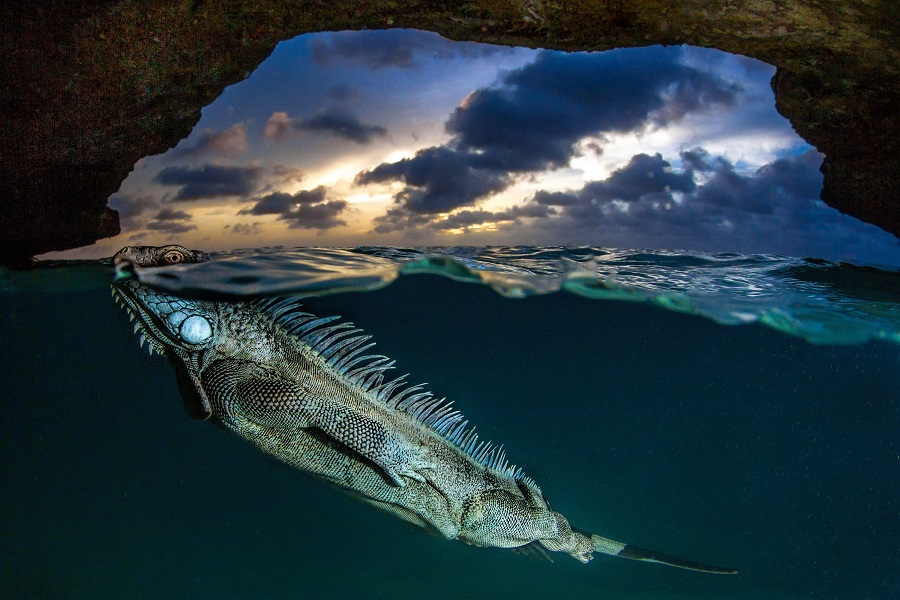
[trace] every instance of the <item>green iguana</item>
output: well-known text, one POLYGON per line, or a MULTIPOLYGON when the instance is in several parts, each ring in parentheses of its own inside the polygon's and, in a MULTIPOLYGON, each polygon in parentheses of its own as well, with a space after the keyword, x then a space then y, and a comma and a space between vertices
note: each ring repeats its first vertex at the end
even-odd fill
POLYGON ((245 302, 218 302, 186 299, 159 292, 141 283, 129 266, 146 267, 208 260, 207 255, 178 246, 124 248, 114 258, 118 271, 112 294, 122 302, 152 351, 165 355, 173 363, 187 412, 195 418, 209 419, 236 433, 275 458, 333 484, 369 504, 448 539, 457 539, 475 546, 510 548, 543 556, 548 551, 564 552, 586 564, 595 552, 713 573, 736 573, 733 569, 710 566, 649 551, 572 528, 564 516, 551 510, 536 483, 507 461, 504 450, 480 439, 452 404, 407 381, 405 375, 391 380, 384 377, 395 363, 384 356, 367 354, 374 343, 352 324, 336 322, 338 317, 318 317, 303 311, 295 298, 268 298, 245 302))

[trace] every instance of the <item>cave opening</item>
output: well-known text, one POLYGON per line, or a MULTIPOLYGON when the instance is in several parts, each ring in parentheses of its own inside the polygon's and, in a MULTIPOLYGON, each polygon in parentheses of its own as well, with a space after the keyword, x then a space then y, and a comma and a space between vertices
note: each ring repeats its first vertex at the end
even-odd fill
POLYGON ((820 199, 822 154, 799 136, 776 108, 771 83, 776 68, 751 58, 693 46, 653 46, 593 52, 567 52, 452 41, 424 30, 393 29, 305 34, 280 43, 258 68, 206 106, 192 132, 166 153, 142 158, 108 202, 121 216, 122 234, 88 247, 44 256, 50 258, 107 257, 126 244, 181 243, 210 250, 266 246, 451 245, 586 245, 633 248, 669 248, 709 252, 769 253, 871 264, 900 264, 900 252, 892 235, 828 207, 820 199))

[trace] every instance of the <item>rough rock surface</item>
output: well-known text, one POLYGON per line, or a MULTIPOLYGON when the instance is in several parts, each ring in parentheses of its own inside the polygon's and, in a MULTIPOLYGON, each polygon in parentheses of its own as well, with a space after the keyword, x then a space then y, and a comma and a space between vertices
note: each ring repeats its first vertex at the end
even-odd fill
POLYGON ((23 264, 34 254, 84 245, 119 232, 118 215, 105 204, 140 157, 165 151, 188 134, 207 105, 228 85, 246 77, 281 40, 312 31, 406 27, 432 30, 452 39, 570 50, 595 50, 655 44, 693 44, 750 56, 779 67, 773 82, 778 110, 788 118, 798 133, 825 154, 823 199, 834 207, 900 235, 900 200, 898 192, 898 133, 900 3, 895 0, 629 0, 483 0, 448 2, 435 0, 307 1, 175 0, 152 2, 117 0, 67 3, 51 0, 11 1, 0 8, 4 30, 0 46, 5 64, 0 74, 0 224, 0 263, 23 264))

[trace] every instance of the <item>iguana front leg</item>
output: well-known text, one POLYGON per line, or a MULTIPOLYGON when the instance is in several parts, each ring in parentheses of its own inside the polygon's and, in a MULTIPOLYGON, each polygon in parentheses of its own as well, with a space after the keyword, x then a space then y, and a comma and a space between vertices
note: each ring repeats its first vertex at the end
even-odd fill
POLYGON ((289 383, 283 383, 292 392, 303 398, 303 412, 309 414, 312 425, 373 462, 398 486, 404 486, 403 476, 422 482, 426 481, 421 471, 431 469, 432 465, 428 458, 430 452, 425 445, 413 444, 391 432, 384 424, 366 416, 359 411, 327 399, 312 395, 289 383))
POLYGON ((203 382, 220 388, 223 384, 230 388, 230 410, 238 412, 251 421, 269 427, 283 429, 315 428, 376 464, 396 486, 405 486, 404 476, 424 483, 422 472, 432 468, 427 447, 412 444, 393 433, 383 424, 354 408, 306 389, 298 384, 284 379, 274 372, 251 363, 228 360, 219 360, 204 371, 203 382))

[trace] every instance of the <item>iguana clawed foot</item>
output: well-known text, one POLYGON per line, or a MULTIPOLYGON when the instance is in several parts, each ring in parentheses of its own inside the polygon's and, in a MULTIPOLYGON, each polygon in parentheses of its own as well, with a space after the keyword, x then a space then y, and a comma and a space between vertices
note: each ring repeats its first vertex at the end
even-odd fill
POLYGON ((395 456, 389 461, 379 462, 379 464, 393 483, 399 487, 403 487, 407 484, 401 477, 407 477, 421 483, 427 482, 421 471, 434 469, 434 464, 429 459, 430 450, 424 446, 420 446, 413 448, 409 448, 395 456))

